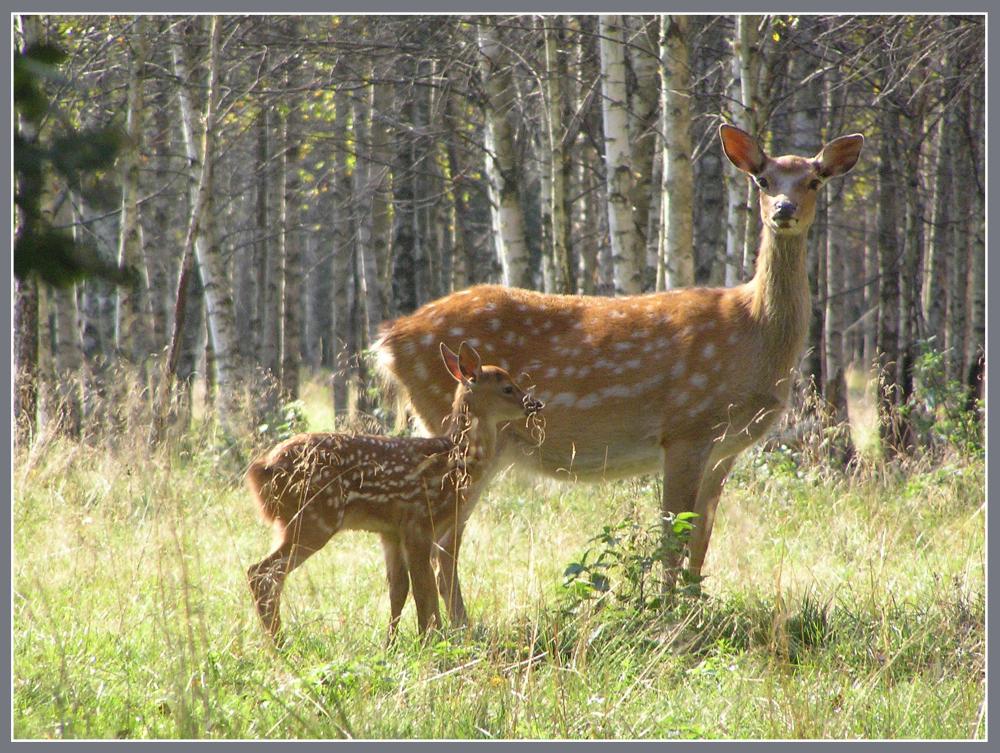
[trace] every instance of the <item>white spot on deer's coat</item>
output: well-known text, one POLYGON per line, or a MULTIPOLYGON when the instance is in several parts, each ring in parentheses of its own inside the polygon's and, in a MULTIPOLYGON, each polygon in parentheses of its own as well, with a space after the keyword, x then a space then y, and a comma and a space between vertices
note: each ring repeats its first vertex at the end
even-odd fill
POLYGON ((549 367, 544 374, 546 378, 553 378, 558 376, 559 370, 557 367, 549 367))
POLYGON ((432 333, 427 333, 421 337, 421 341, 422 345, 428 347, 432 345, 435 339, 435 335, 432 333))
POLYGON ((739 339, 739 333, 734 331, 729 336, 727 339, 727 344, 733 345, 737 343, 739 339))
POLYGON ((689 394, 685 391, 681 391, 673 394, 673 401, 677 406, 683 405, 688 402, 690 398, 689 394))
POLYGON ((467 344, 473 347, 477 347, 477 348, 481 346, 481 341, 479 338, 473 337, 466 340, 467 344))
POLYGON ((627 368, 634 369, 639 367, 641 363, 641 359, 635 358, 628 361, 623 364, 627 368))
POLYGON ((452 327, 448 332, 453 336, 458 337, 464 334, 464 329, 460 327, 452 327))
POLYGON ((635 347, 633 343, 628 341, 619 341, 614 344, 613 347, 616 350, 624 352, 631 349, 635 347))
POLYGON ((492 331, 498 331, 502 324, 499 318, 494 317, 489 321, 489 326, 492 331))
POLYGON ((711 358, 715 353, 716 347, 713 343, 709 342, 703 347, 702 354, 704 358, 711 358))
POLYGON ((626 385, 613 385, 603 388, 599 393, 604 397, 627 397, 631 396, 631 391, 626 385))
POLYGON ((553 324, 551 320, 545 320, 541 325, 541 330, 546 331, 550 330, 552 328, 553 324))
POLYGON ((704 374, 698 373, 693 373, 690 377, 690 383, 694 386, 698 388, 704 388, 707 383, 707 378, 704 374))
POLYGON ((503 340, 509 344, 513 344, 516 338, 515 332, 509 330, 503 335, 503 340))
POLYGON ((550 402, 553 393, 546 390, 542 390, 535 393, 535 398, 546 404, 550 402))
POLYGON ((505 370, 509 370, 510 366, 508 360, 504 358, 500 359, 499 360, 498 365, 505 370))
POLYGON ((618 309, 614 309, 608 314, 613 318, 626 318, 626 313, 618 309))
POLYGON ((427 369, 425 365, 422 361, 416 361, 414 367, 414 371, 418 379, 422 381, 428 378, 428 374, 427 369))
POLYGON ((563 392, 554 396, 550 401, 545 401, 551 406, 559 406, 563 405, 570 408, 577 400, 575 393, 569 392, 563 392))
POLYGON ((585 365, 580 367, 577 373, 578 377, 582 378, 588 375, 591 369, 589 365, 585 365))
POLYGON ((582 409, 587 409, 595 407, 601 402, 600 396, 594 392, 581 398, 576 402, 575 407, 582 409))
POLYGON ((572 366, 573 365, 569 365, 563 368, 563 375, 566 377, 572 377, 576 372, 576 367, 572 366))
POLYGON ((671 370, 671 376, 676 379, 681 377, 685 372, 685 364, 683 359, 678 359, 674 364, 671 370))

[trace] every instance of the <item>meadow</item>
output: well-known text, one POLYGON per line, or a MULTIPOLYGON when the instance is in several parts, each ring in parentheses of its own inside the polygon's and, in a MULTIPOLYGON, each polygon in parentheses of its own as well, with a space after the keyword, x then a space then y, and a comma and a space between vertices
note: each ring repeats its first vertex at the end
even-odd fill
MULTIPOLYGON (((343 533, 290 578, 283 601, 289 643, 278 651, 266 639, 251 606, 244 572, 269 549, 270 534, 258 519, 235 464, 207 422, 151 451, 140 438, 120 437, 114 446, 90 446, 43 432, 14 454, 13 559, 13 733, 15 738, 476 738, 489 739, 608 738, 983 738, 985 734, 985 463, 981 453, 949 452, 899 465, 878 461, 861 398, 853 397, 862 462, 849 474, 788 448, 752 449, 740 459, 724 493, 700 591, 684 588, 667 608, 658 603, 654 549, 660 484, 655 476, 595 485, 531 481, 505 474, 495 482, 473 515, 460 563, 472 624, 465 630, 445 628, 427 646, 419 643, 411 600, 394 646, 383 645, 389 609, 380 546, 372 534, 343 533)), ((320 382, 312 382, 305 394, 304 412, 312 428, 324 429, 331 419, 320 382)))

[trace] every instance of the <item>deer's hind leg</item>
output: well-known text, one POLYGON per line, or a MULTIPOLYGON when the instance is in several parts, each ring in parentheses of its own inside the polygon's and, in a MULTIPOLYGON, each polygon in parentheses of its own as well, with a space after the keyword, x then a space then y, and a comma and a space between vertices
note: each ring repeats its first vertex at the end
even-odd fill
POLYGON ((280 597, 285 580, 290 573, 326 544, 336 531, 336 527, 320 513, 316 505, 307 505, 279 531, 277 546, 268 556, 248 569, 247 575, 256 608, 264 627, 275 641, 279 642, 281 629, 280 608, 280 597))
POLYGON ((406 561, 401 541, 398 535, 384 532, 381 536, 389 588, 390 610, 390 620, 388 629, 387 642, 391 642, 395 637, 402 610, 404 606, 409 592, 410 582, 406 561))

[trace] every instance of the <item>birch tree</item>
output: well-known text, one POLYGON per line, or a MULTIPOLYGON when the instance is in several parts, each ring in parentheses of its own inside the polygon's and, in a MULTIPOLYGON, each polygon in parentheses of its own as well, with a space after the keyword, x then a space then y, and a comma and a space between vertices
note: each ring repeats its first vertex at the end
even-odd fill
POLYGON ((689 63, 688 44, 689 18, 682 15, 674 16, 664 15, 661 19, 662 98, 663 128, 662 230, 663 246, 660 255, 665 261, 665 286, 671 288, 690 286, 694 284, 693 213, 692 201, 694 192, 692 167, 689 63))
POLYGON ((484 17, 477 27, 480 62, 484 87, 486 173, 492 211, 493 232, 498 258, 502 267, 504 284, 517 287, 533 288, 533 278, 525 232, 525 224, 521 201, 521 173, 515 153, 514 129, 516 89, 512 79, 508 52, 501 40, 495 17, 484 17))
POLYGON ((625 42, 622 16, 602 14, 599 19, 600 51, 602 83, 602 106, 606 173, 607 211, 615 293, 622 296, 642 291, 644 250, 635 227, 631 206, 633 184, 630 166, 630 133, 628 113, 628 95, 625 72, 625 42))

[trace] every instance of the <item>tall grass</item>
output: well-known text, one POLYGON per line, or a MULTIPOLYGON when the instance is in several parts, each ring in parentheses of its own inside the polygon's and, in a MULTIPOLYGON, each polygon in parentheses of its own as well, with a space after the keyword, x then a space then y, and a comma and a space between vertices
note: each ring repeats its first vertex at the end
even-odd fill
POLYGON ((14 733, 16 738, 969 738, 984 737, 984 462, 959 455, 894 470, 867 462, 851 475, 800 462, 792 451, 751 452, 741 459, 724 494, 706 566, 702 596, 681 596, 668 610, 624 603, 636 572, 610 571, 603 599, 586 599, 565 584, 564 570, 589 550, 612 546, 624 558, 647 556, 643 536, 594 542, 604 527, 626 521, 640 529, 656 526, 660 485, 653 477, 597 486, 526 483, 506 475, 493 485, 472 518, 461 562, 473 624, 465 631, 447 629, 428 647, 418 643, 413 606, 408 604, 397 644, 384 647, 388 602, 379 547, 370 534, 343 532, 290 578, 283 601, 289 644, 278 652, 266 640, 250 604, 245 568, 267 552, 269 536, 207 423, 151 452, 137 438, 110 451, 48 435, 17 451, 14 471, 14 733))

